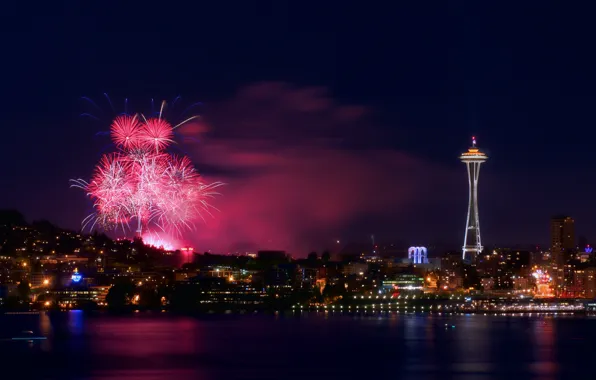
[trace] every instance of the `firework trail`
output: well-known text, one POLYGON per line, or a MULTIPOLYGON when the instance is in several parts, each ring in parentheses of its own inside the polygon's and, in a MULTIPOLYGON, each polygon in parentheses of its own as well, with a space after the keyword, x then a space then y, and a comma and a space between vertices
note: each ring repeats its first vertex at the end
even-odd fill
POLYGON ((122 115, 115 118, 111 125, 110 135, 117 151, 103 155, 96 167, 90 182, 82 179, 71 180, 71 186, 83 189, 92 200, 95 212, 83 219, 82 226, 91 230, 99 226, 105 230, 120 229, 124 232, 131 229, 131 223, 139 237, 146 230, 151 231, 155 227, 164 232, 180 234, 184 229, 191 229, 195 227, 195 222, 200 219, 204 220, 204 214, 211 215, 210 209, 214 209, 208 201, 217 195, 216 189, 223 183, 217 182, 206 185, 188 157, 174 155, 167 152, 167 148, 173 143, 174 129, 195 117, 189 118, 174 127, 162 118, 165 101, 161 107, 157 118, 146 118, 142 115, 122 115))

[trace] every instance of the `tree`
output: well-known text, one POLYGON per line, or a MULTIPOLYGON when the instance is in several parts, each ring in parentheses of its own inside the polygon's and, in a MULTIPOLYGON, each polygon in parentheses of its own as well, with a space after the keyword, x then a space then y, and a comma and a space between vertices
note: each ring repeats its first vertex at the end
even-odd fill
POLYGON ((329 262, 331 256, 329 251, 324 251, 321 257, 322 261, 325 263, 329 262))
POLYGON ((151 288, 145 288, 141 290, 139 300, 139 306, 147 308, 159 308, 161 305, 160 301, 160 297, 156 290, 151 288))
POLYGON ((38 221, 33 221, 32 225, 39 233, 51 235, 52 237, 56 235, 58 228, 52 224, 52 223, 47 220, 36 220, 38 221))
POLYGON ((192 263, 184 263, 181 268, 184 270, 193 270, 197 268, 196 264, 192 263))
POLYGON ((307 259, 308 261, 313 263, 317 261, 318 260, 318 256, 316 252, 312 252, 308 254, 307 259))
POLYGON ((345 293, 345 291, 344 287, 337 284, 336 285, 326 284, 326 285, 323 290, 322 294, 325 301, 326 302, 331 303, 329 302, 334 302, 345 293))
POLYGON ((132 283, 128 282, 124 283, 118 283, 114 285, 110 288, 106 297, 106 301, 110 308, 121 308, 127 306, 130 302, 130 300, 135 289, 135 287, 132 283))
POLYGON ((0 210, 0 224, 5 225, 10 225, 23 226, 27 225, 24 217, 19 211, 12 209, 7 209, 3 210, 0 210))
POLYGON ((21 281, 18 285, 17 287, 17 291, 19 298, 23 301, 28 301, 30 296, 31 290, 29 282, 25 281, 21 281))

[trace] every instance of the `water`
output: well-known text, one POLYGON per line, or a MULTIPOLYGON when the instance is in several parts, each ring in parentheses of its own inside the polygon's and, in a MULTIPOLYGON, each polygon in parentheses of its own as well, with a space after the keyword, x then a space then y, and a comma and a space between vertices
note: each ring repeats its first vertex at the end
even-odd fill
POLYGON ((0 338, 21 335, 22 330, 29 330, 48 339, 31 342, 0 340, 0 378, 14 378, 5 373, 18 374, 18 379, 141 379, 145 380, 204 379, 413 379, 552 379, 578 377, 592 378, 593 345, 596 341, 596 319, 567 317, 442 316, 435 314, 390 314, 367 316, 328 315, 312 313, 299 315, 237 315, 202 318, 172 315, 167 313, 138 313, 122 316, 104 314, 96 315, 74 311, 47 315, 0 315, 0 338))

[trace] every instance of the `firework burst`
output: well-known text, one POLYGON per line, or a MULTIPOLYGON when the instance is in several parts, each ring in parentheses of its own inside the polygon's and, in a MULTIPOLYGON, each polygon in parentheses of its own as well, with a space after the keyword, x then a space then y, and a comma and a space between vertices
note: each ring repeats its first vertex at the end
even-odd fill
POLYGON ((133 228, 139 236, 146 230, 150 231, 156 228, 164 232, 180 234, 183 230, 194 228, 197 220, 204 219, 204 214, 211 215, 213 207, 207 202, 217 194, 216 189, 223 184, 217 182, 206 185, 188 157, 170 154, 166 151, 173 141, 175 127, 162 118, 163 103, 158 118, 146 118, 142 115, 123 115, 117 117, 112 121, 110 135, 118 151, 104 155, 96 166, 94 174, 89 182, 82 179, 71 180, 71 187, 82 188, 93 201, 94 212, 83 220, 83 227, 92 230, 98 226, 106 230, 120 228, 125 232, 133 228))
POLYGON ((143 126, 140 139, 142 146, 146 149, 158 152, 165 149, 169 144, 173 142, 173 128, 168 122, 162 119, 154 119, 156 118, 147 120, 143 126))
POLYGON ((133 149, 140 144, 142 132, 141 128, 141 124, 137 119, 136 115, 132 117, 127 115, 117 117, 112 123, 111 130, 111 137, 116 146, 125 150, 133 149))

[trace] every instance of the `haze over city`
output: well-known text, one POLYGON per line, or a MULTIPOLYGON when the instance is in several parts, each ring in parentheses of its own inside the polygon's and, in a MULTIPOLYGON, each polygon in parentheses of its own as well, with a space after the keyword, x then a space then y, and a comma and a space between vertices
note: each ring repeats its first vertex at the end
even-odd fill
MULTIPOLYGON (((596 160, 591 152, 594 79, 589 36, 581 26, 550 4, 517 3, 515 11, 494 5, 443 3, 430 8, 416 4, 393 5, 382 12, 348 3, 341 8, 320 3, 315 13, 281 4, 265 11, 243 3, 230 8, 215 4, 201 5, 200 14, 225 14, 226 22, 208 16, 198 21, 166 8, 160 20, 177 20, 173 29, 145 23, 141 31, 120 22, 122 12, 133 11, 132 5, 121 5, 120 12, 105 12, 91 4, 80 5, 81 18, 56 8, 32 17, 5 35, 5 49, 20 59, 7 61, 1 121, 6 128, 0 153, 6 163, 0 206, 21 209, 29 220, 47 219, 66 228, 77 229, 91 207, 83 195, 67 188, 69 178, 88 175, 109 141, 94 134, 109 127, 112 110, 103 93, 109 94, 116 111, 121 111, 125 97, 138 112, 148 112, 151 99, 171 101, 180 94, 185 105, 200 101, 202 121, 180 129, 187 139, 178 147, 189 154, 204 178, 227 183, 215 205, 222 210, 190 237, 195 245, 220 252, 251 247, 286 249, 302 256, 312 249, 321 249, 336 241, 367 241, 371 232, 385 242, 400 241, 405 245, 442 243, 458 247, 463 233, 467 194, 465 169, 457 158, 475 136, 491 158, 483 168, 479 190, 484 245, 516 243, 548 244, 548 219, 559 212, 575 216, 578 234, 591 238, 596 224, 589 205, 594 179, 588 170, 596 160), (79 116, 91 110, 81 97, 88 96, 102 107, 99 122, 79 116), (345 18, 357 10, 363 24, 348 23, 345 18), (543 21, 556 16, 558 23, 543 21), (537 11, 544 17, 530 17, 537 11)), ((159 7, 134 7, 135 19, 151 19, 159 7)), ((574 21, 585 16, 573 13, 574 21)))

